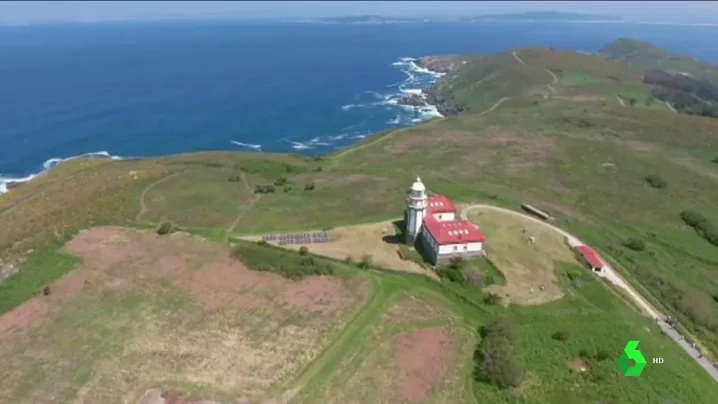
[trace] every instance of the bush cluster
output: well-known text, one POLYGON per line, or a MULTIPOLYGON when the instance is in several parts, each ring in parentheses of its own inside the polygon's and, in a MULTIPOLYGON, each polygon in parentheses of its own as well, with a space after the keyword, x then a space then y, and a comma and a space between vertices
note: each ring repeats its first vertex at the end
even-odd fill
POLYGON ((663 189, 667 187, 668 183, 661 177, 657 175, 649 175, 645 177, 645 181, 651 186, 658 189, 663 189))
POLYGON ((512 344, 515 338, 515 328, 508 318, 494 318, 489 321, 482 330, 483 338, 482 342, 477 352, 479 359, 477 363, 478 368, 476 374, 479 381, 490 383, 494 384, 501 388, 518 387, 522 381, 524 374, 523 369, 513 356, 512 349, 512 344))
POLYGON ((309 255, 307 250, 302 250, 299 255, 295 252, 273 247, 265 244, 259 244, 253 245, 244 243, 234 247, 231 254, 253 270, 276 273, 291 279, 300 279, 308 276, 317 275, 331 275, 335 273, 335 266, 330 262, 309 255))
POLYGON ((254 193, 266 194, 273 193, 277 190, 276 189, 274 185, 256 185, 254 191, 254 193))
POLYGON ((698 212, 687 210, 680 213, 680 217, 685 223, 696 231, 698 235, 713 245, 718 246, 718 229, 704 216, 698 212))
POLYGON ((159 235, 164 235, 173 233, 179 230, 179 228, 171 223, 169 222, 163 222, 158 225, 156 229, 156 233, 159 235))
POLYGON ((630 237, 622 242, 622 245, 625 247, 635 251, 641 251, 645 250, 645 244, 643 240, 637 237, 630 237))

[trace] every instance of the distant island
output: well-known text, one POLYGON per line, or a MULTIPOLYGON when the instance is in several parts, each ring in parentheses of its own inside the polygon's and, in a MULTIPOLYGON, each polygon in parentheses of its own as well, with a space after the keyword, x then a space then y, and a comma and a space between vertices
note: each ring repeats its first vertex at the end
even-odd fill
POLYGON ((340 16, 298 20, 294 22, 307 23, 342 24, 375 24, 398 23, 421 22, 481 22, 496 21, 513 22, 550 21, 564 21, 579 22, 583 21, 587 22, 592 21, 623 21, 620 17, 607 15, 576 13, 571 13, 548 11, 541 12, 533 12, 506 14, 498 14, 463 17, 399 17, 372 15, 340 16))

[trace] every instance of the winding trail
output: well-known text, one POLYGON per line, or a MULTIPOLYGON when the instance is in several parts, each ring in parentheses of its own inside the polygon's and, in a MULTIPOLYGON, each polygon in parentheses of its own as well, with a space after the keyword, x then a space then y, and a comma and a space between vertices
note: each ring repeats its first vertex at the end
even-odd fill
POLYGON ((677 113, 677 112, 674 108, 669 102, 665 102, 666 105, 672 112, 677 113))
MULTIPOLYGON (((666 316, 654 307, 642 296, 614 269, 607 263, 605 263, 604 273, 597 275, 625 292, 632 301, 642 309, 643 313, 653 318, 664 333, 676 343, 718 383, 718 371, 707 358, 701 356, 697 349, 692 346, 688 341, 664 320, 666 316)), ((561 234, 567 238, 569 245, 573 246, 586 245, 578 237, 558 227, 530 215, 508 209, 486 204, 473 204, 463 208, 460 214, 462 219, 468 219, 469 213, 474 210, 493 210, 519 216, 549 228, 561 234)))
MULTIPOLYGON (((241 220, 253 207, 261 198, 261 194, 254 194, 251 201, 242 209, 231 225, 227 228, 226 233, 226 238, 229 238, 230 235, 234 230, 241 220)), ((243 171, 240 170, 240 176, 243 183, 247 191, 251 193, 252 191, 250 184, 249 184, 243 171)))
POLYGON ((622 106, 626 106, 625 102, 624 101, 621 96, 616 95, 616 96, 618 100, 621 105, 622 106))
POLYGON ((143 191, 139 199, 140 205, 140 212, 135 216, 135 221, 140 222, 141 218, 148 210, 145 200, 148 191, 152 190, 156 186, 168 180, 181 174, 187 173, 187 171, 180 171, 162 178, 154 182, 146 187, 143 191))
POLYGON ((512 54, 513 56, 520 64, 525 65, 526 63, 517 55, 517 51, 513 51, 512 54))
POLYGON ((556 93, 557 92, 555 88, 552 85, 557 83, 558 82, 558 78, 552 71, 548 69, 543 69, 552 76, 552 82, 548 84, 547 85, 549 89, 552 93, 556 93))

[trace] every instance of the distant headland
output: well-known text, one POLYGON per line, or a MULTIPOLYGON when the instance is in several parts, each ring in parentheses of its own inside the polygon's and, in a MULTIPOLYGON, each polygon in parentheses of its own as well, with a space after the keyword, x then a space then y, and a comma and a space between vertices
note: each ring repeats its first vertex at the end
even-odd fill
POLYGON ((367 15, 339 16, 297 20, 293 22, 302 23, 348 24, 377 24, 400 23, 435 22, 489 22, 493 21, 512 22, 553 21, 558 22, 562 21, 569 22, 586 22, 609 21, 613 22, 622 21, 620 17, 608 15, 591 14, 581 13, 571 13, 548 11, 532 12, 505 14, 498 14, 462 17, 397 17, 391 16, 367 15))

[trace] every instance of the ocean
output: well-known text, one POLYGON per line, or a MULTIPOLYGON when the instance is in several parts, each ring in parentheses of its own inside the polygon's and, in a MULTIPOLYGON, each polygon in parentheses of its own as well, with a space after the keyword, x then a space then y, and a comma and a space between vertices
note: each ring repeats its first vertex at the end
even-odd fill
POLYGON ((83 156, 101 156, 117 158, 166 155, 187 152, 217 150, 324 153, 347 147, 375 132, 412 125, 439 115, 433 108, 418 109, 396 105, 396 98, 432 85, 440 76, 416 67, 411 58, 427 55, 454 54, 491 54, 522 46, 543 46, 591 53, 615 39, 627 36, 649 41, 668 49, 718 64, 718 50, 711 41, 718 36, 718 26, 699 26, 595 23, 417 23, 374 25, 341 25, 274 23, 164 21, 0 27, 0 193, 6 191, 6 183, 27 180, 68 159, 83 156))

